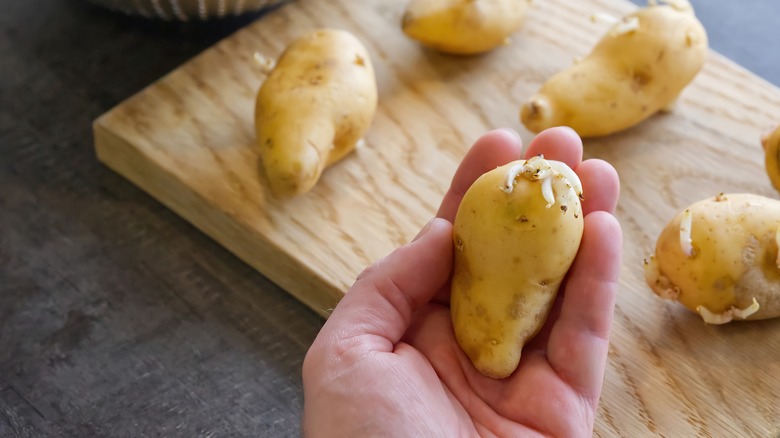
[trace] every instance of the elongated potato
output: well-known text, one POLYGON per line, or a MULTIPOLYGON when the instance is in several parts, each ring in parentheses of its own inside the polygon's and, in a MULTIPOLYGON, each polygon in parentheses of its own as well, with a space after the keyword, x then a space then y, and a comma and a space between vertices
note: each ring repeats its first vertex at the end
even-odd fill
POLYGON ((679 214, 664 228, 657 241, 655 255, 645 260, 645 279, 655 293, 664 298, 678 301, 691 310, 700 314, 706 323, 721 324, 737 319, 762 319, 780 316, 780 256, 778 252, 780 221, 780 201, 752 194, 721 194, 721 195, 695 203, 679 214))
POLYGON ((780 124, 778 124, 773 131, 768 132, 762 139, 762 144, 765 151, 765 164, 766 170, 772 184, 776 190, 780 191, 780 124))
POLYGON ((505 378, 518 367, 522 348, 542 327, 564 277, 577 253, 583 232, 583 221, 580 197, 582 193, 580 181, 574 172, 562 163, 535 157, 529 160, 513 162, 482 175, 464 195, 454 222, 455 259, 451 293, 451 314, 457 341, 477 369, 485 375, 494 378, 505 378))
POLYGON ((402 21, 402 29, 406 35, 429 47, 442 52, 465 55, 486 52, 506 43, 508 37, 521 27, 531 0, 412 0, 408 5, 402 21))
POLYGON ((325 168, 339 160, 353 150, 372 122, 377 104, 377 88, 373 67, 365 47, 351 34, 343 30, 320 29, 303 36, 289 45, 259 90, 256 101, 255 124, 265 174, 273 191, 282 196, 297 195, 308 191, 316 184, 325 168))
POLYGON ((562 125, 570 126, 583 137, 602 136, 626 129, 639 123, 660 110, 668 108, 702 68, 707 54, 707 34, 686 0, 676 0, 667 5, 651 5, 623 18, 606 34, 587 57, 548 79, 537 94, 524 103, 521 109, 521 121, 529 130, 538 132, 550 127, 562 125))

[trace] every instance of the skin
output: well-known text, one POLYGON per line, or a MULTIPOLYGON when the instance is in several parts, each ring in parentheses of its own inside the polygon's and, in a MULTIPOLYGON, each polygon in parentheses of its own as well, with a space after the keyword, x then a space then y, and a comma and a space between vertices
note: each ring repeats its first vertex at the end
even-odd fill
POLYGON ((509 36, 520 28, 530 5, 530 0, 414 0, 408 5, 402 21, 402 29, 406 35, 433 49, 446 53, 468 55, 486 52, 505 44, 509 36))
POLYGON ((436 215, 411 244, 404 245, 362 273, 324 325, 305 358, 303 367, 304 403, 303 433, 310 437, 413 436, 591 436, 603 379, 622 248, 620 225, 612 215, 618 199, 618 174, 605 162, 598 160, 581 161, 582 144, 574 132, 566 128, 556 128, 540 134, 528 147, 527 157, 542 153, 547 157, 565 162, 579 174, 588 197, 583 203, 584 233, 579 252, 543 330, 526 346, 519 368, 508 379, 496 380, 480 375, 456 343, 450 317, 448 282, 452 272, 452 222, 464 193, 482 173, 520 157, 522 145, 518 134, 502 130, 488 132, 471 148, 456 173, 436 215))
POLYGON ((256 101, 255 124, 259 148, 266 177, 273 192, 280 196, 295 196, 311 190, 319 179, 324 169, 351 152, 370 125, 377 107, 377 90, 374 72, 368 53, 360 41, 346 31, 326 29, 320 29, 303 36, 291 44, 285 51, 259 90, 256 101))
POLYGON ((633 126, 671 105, 702 68, 707 54, 707 34, 691 10, 678 10, 666 4, 641 9, 627 17, 637 17, 640 26, 634 31, 620 34, 610 31, 604 36, 587 57, 548 79, 537 94, 529 99, 521 108, 521 121, 531 131, 538 132, 553 126, 570 126, 583 137, 604 136, 633 126))
POLYGON ((745 319, 764 319, 780 316, 780 269, 777 265, 778 248, 775 237, 780 221, 780 201, 752 194, 726 194, 697 202, 687 208, 692 214, 691 238, 693 246, 692 257, 683 252, 680 240, 681 213, 671 220, 659 236, 648 279, 648 283, 657 295, 676 300, 695 313, 700 305, 715 314, 722 314, 732 308, 746 309, 755 297, 761 308, 745 319))

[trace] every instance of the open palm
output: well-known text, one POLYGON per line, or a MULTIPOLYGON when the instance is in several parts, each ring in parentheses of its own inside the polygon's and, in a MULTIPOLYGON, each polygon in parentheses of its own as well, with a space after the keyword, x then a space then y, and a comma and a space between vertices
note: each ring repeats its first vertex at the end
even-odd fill
POLYGON ((305 400, 303 428, 306 436, 590 436, 603 380, 622 243, 620 227, 612 215, 619 192, 617 173, 603 160, 582 160, 582 142, 572 130, 556 127, 538 135, 529 146, 525 157, 540 154, 566 163, 577 172, 583 184, 585 227, 581 247, 544 328, 524 349, 519 368, 507 379, 493 380, 478 373, 456 343, 449 312, 449 279, 451 275, 453 251, 451 224, 463 195, 477 177, 498 166, 521 157, 522 146, 517 134, 501 130, 490 132, 477 141, 462 162, 436 216, 412 242, 365 270, 329 318, 306 356, 303 373, 305 400))

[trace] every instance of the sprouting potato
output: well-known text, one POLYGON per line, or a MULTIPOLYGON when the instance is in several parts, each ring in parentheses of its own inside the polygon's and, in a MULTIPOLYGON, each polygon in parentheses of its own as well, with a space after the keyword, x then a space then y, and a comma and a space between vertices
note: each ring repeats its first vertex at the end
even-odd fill
POLYGON ((683 89, 693 80, 704 64, 708 45, 706 33, 687 0, 667 0, 664 5, 653 3, 617 21, 587 57, 551 77, 544 83, 539 92, 521 106, 521 121, 530 131, 539 132, 550 127, 563 125, 572 127, 581 137, 593 137, 607 135, 634 126, 659 111, 669 109, 683 89))
POLYGON ((263 67, 272 68, 257 94, 255 116, 257 138, 265 174, 272 190, 280 196, 292 196, 307 192, 317 183, 324 169, 343 158, 355 148, 372 122, 377 105, 377 85, 371 61, 365 48, 359 40, 350 33, 342 30, 319 29, 302 36, 288 46, 273 68, 270 62, 262 60, 263 67))
POLYGON ((406 35, 433 49, 448 53, 465 55, 486 52, 506 43, 509 36, 521 27, 531 0, 412 0, 408 5, 402 21, 402 29, 406 35))
POLYGON ((518 367, 522 348, 543 326, 561 283, 579 248, 584 224, 580 198, 582 191, 578 176, 564 163, 535 157, 525 161, 515 161, 486 173, 476 180, 464 196, 455 217, 453 238, 456 249, 451 294, 451 314, 457 341, 474 365, 482 374, 494 378, 505 378, 518 367))
POLYGON ((774 129, 765 135, 762 139, 762 144, 765 151, 765 164, 766 170, 772 184, 776 190, 780 191, 780 123, 774 129))
POLYGON ((700 314, 706 323, 721 324, 740 319, 764 319, 780 316, 780 256, 777 249, 780 238, 780 201, 752 194, 722 194, 715 197, 700 201, 687 208, 666 225, 658 238, 654 255, 645 260, 645 277, 652 290, 661 297, 678 301, 689 309, 700 314))

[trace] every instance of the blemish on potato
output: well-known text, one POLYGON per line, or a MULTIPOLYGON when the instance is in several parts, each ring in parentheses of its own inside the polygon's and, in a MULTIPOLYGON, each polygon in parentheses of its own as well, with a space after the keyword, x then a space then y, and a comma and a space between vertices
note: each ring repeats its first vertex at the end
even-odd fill
POLYGON ((652 74, 646 71, 642 70, 638 70, 633 72, 632 77, 632 89, 635 91, 639 91, 649 83, 652 79, 652 74))
POLYGON ((512 298, 510 304, 507 308, 507 315, 510 320, 519 319, 525 316, 526 312, 526 298, 524 294, 520 293, 515 293, 512 298))
POLYGON ((713 288, 717 290, 722 291, 733 286, 735 282, 731 276, 726 275, 717 279, 713 284, 713 288))
POLYGON ((521 215, 517 217, 517 221, 523 223, 528 222, 528 218, 524 215, 521 215))
POLYGON ((412 15, 408 11, 403 15, 402 20, 402 27, 407 27, 409 24, 413 19, 412 15))
POLYGON ((693 46, 697 39, 696 37, 696 33, 691 29, 686 32, 685 43, 687 48, 688 46, 689 48, 693 46))
POLYGON ((765 250, 761 263, 761 269, 764 275, 767 279, 776 280, 774 281, 780 280, 780 269, 777 264, 778 250, 770 247, 765 250))
POLYGON ((528 119, 533 119, 537 117, 541 114, 542 110, 542 106, 536 101, 530 102, 529 109, 528 119))
POLYGON ((453 274, 453 284, 457 282, 461 289, 464 297, 468 300, 473 282, 473 276, 466 256, 460 258, 459 263, 456 263, 453 274))
POLYGON ((365 66, 365 60, 359 55, 357 55, 356 54, 354 63, 357 65, 361 66, 365 66))

